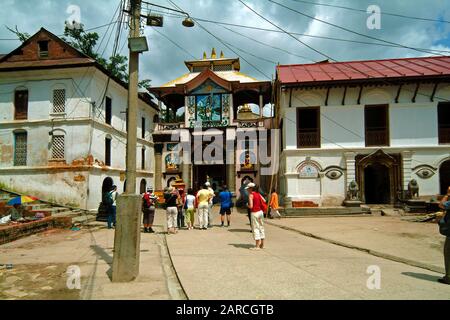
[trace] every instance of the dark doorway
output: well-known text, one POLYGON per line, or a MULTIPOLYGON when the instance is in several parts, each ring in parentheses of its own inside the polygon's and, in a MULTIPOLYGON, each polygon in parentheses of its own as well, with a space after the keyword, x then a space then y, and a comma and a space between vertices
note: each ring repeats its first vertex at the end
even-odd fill
POLYGON ((447 190, 450 185, 450 160, 447 160, 441 164, 439 171, 440 181, 440 194, 443 195, 447 194, 447 190))
POLYGON ((107 177, 103 180, 102 189, 102 193, 108 192, 112 190, 113 183, 113 179, 111 177, 107 177))
POLYGON ((145 179, 142 179, 140 183, 140 194, 144 194, 146 191, 147 183, 145 179))
POLYGON ((364 188, 366 204, 388 204, 391 202, 390 199, 391 190, 390 189, 390 181, 389 168, 381 164, 372 164, 364 169, 364 188))
POLYGON ((199 190, 203 184, 207 181, 207 175, 208 177, 212 188, 216 191, 223 186, 226 182, 226 165, 195 165, 193 175, 193 186, 195 190, 199 190))

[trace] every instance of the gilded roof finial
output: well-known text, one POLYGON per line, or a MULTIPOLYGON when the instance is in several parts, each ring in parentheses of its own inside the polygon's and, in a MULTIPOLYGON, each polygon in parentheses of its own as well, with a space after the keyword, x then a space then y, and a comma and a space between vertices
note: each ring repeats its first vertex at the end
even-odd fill
POLYGON ((203 60, 206 60, 207 58, 206 52, 204 50, 203 56, 203 60))
POLYGON ((216 59, 217 55, 216 57, 216 53, 215 48, 212 48, 211 57, 211 59, 216 59))
POLYGON ((223 51, 221 51, 220 56, 220 58, 224 58, 224 54, 223 51))

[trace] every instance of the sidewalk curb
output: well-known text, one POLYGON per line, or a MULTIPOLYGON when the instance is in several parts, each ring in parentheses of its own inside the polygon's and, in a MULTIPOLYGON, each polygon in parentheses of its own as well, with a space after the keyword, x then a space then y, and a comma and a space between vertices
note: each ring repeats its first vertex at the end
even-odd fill
POLYGON ((180 295, 182 301, 184 297, 185 300, 190 300, 190 299, 180 279, 177 271, 175 267, 167 240, 167 235, 164 230, 164 228, 157 228, 163 233, 160 233, 160 238, 162 239, 163 243, 165 246, 170 263, 169 269, 170 268, 171 268, 181 289, 180 295))
POLYGON ((269 225, 293 232, 295 232, 305 236, 326 242, 332 244, 344 247, 355 250, 361 251, 374 256, 401 263, 439 273, 445 274, 445 269, 428 264, 404 258, 392 255, 369 249, 353 245, 339 241, 327 238, 311 233, 307 232, 297 229, 285 226, 280 225, 266 220, 265 223, 269 225))

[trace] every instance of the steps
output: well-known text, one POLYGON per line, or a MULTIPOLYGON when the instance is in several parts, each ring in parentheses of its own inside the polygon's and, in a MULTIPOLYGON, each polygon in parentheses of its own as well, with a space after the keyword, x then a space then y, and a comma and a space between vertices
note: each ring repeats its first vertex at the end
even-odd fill
POLYGON ((286 208, 280 211, 284 216, 289 217, 314 216, 335 216, 352 215, 371 214, 370 209, 363 207, 320 207, 312 208, 308 207, 302 208, 286 208))

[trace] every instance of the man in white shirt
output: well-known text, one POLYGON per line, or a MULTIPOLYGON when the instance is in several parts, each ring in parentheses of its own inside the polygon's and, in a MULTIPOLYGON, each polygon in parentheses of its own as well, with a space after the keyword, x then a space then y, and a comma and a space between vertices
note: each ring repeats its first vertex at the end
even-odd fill
POLYGON ((211 196, 210 201, 209 199, 208 210, 208 228, 210 228, 213 226, 211 225, 212 217, 213 199, 215 195, 213 188, 212 190, 210 183, 206 181, 205 186, 207 186, 207 190, 210 192, 211 196))

